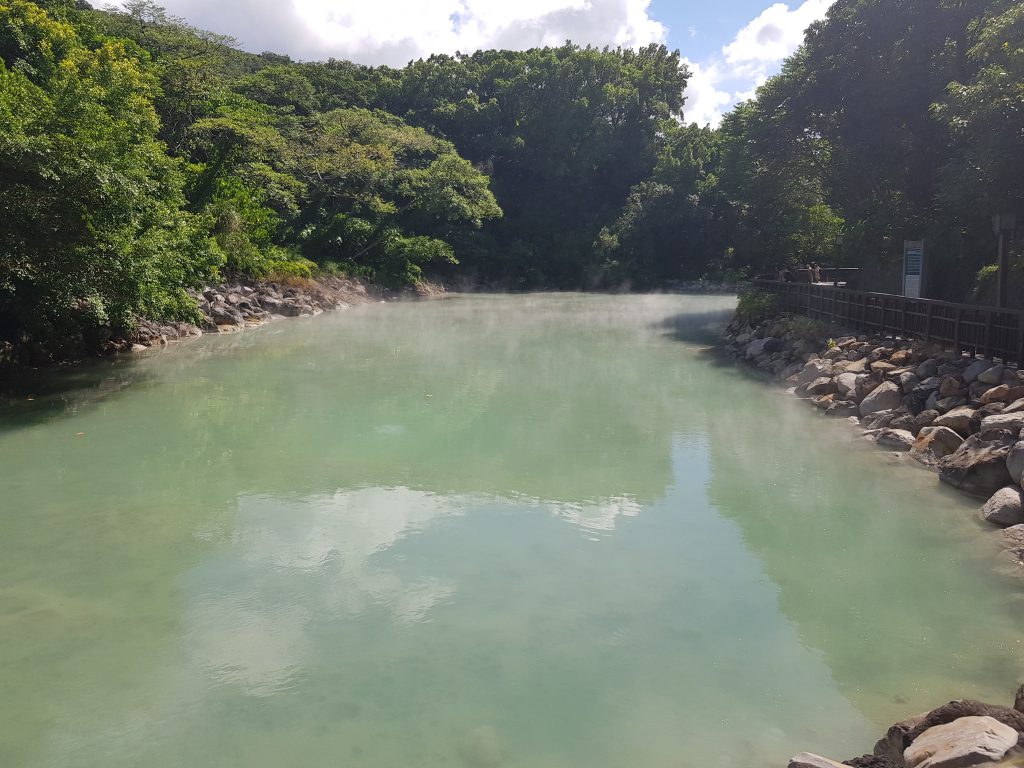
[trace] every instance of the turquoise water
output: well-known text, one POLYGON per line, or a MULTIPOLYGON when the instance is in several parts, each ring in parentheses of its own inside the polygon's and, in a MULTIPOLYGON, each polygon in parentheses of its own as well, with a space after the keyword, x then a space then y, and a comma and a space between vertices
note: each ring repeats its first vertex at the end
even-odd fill
POLYGON ((207 338, 138 359, 108 362, 17 390, 0 409, 0 760, 3 766, 574 766, 605 767, 776 766, 804 748, 844 758, 867 751, 891 722, 959 695, 1006 701, 1021 674, 1020 586, 992 574, 993 547, 974 518, 976 504, 945 492, 929 472, 887 466, 895 459, 860 442, 851 431, 708 355, 704 346, 735 301, 718 297, 541 295, 462 297, 420 304, 378 304, 320 318, 284 321, 238 336, 207 338))

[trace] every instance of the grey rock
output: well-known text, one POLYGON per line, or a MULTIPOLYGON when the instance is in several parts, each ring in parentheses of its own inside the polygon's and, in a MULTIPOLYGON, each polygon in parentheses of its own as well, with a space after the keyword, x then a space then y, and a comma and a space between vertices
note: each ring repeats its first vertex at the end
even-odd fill
POLYGON ((1018 734, 1016 730, 990 717, 969 716, 945 724, 933 726, 917 737, 904 753, 904 760, 908 768, 963 768, 1000 760, 1017 744, 1018 734))
POLYGON ((1002 384, 1005 368, 1005 366, 999 364, 990 367, 977 376, 977 381, 993 386, 1002 384))
POLYGON ((889 423, 888 428, 892 429, 905 430, 915 435, 920 428, 916 423, 915 417, 910 414, 904 414, 896 417, 889 423))
POLYGON ((830 377, 824 376, 814 380, 806 387, 806 391, 809 396, 817 396, 831 394, 836 391, 836 384, 830 377))
POLYGON ((915 371, 918 376, 922 379, 927 379, 936 376, 939 365, 938 361, 934 359, 927 359, 918 365, 915 371))
POLYGON ((873 413, 863 421, 865 427, 870 430, 880 430, 885 428, 898 416, 895 412, 890 410, 873 413))
POLYGON ((909 372, 904 372, 898 376, 898 382, 903 392, 909 394, 913 392, 920 382, 920 378, 916 374, 909 372))
POLYGON ((948 363, 940 364, 936 373, 940 378, 949 375, 958 375, 963 371, 965 366, 961 363, 948 362, 948 363))
POLYGON ((926 410, 936 410, 937 412, 936 406, 939 399, 939 395, 937 390, 934 390, 928 397, 925 403, 926 410))
POLYGON ((854 394, 855 399, 859 402, 865 398, 869 394, 880 385, 881 380, 870 374, 859 374, 856 380, 854 394))
POLYGON ((953 409, 967 404, 967 398, 960 396, 953 396, 939 399, 934 404, 934 409, 943 412, 947 412, 953 409))
POLYGON ((795 362, 788 365, 780 371, 779 376, 780 378, 785 380, 799 373, 803 369, 804 365, 799 362, 795 362))
POLYGON ((916 415, 915 419, 917 426, 922 427, 932 425, 936 418, 937 418, 941 415, 939 411, 935 410, 924 410, 916 415))
POLYGON ((832 417, 851 417, 857 422, 856 414, 858 410, 855 402, 843 400, 836 400, 830 405, 825 412, 826 415, 832 417))
POLYGON ((978 408, 975 412, 970 421, 970 431, 972 434, 981 430, 984 419, 1001 412, 1006 405, 1002 403, 989 403, 978 408))
POLYGON ((915 443, 914 435, 909 431, 901 429, 892 429, 886 428, 881 431, 877 437, 876 442, 879 447, 892 449, 899 451, 909 451, 915 443))
POLYGON ((936 465, 942 458, 955 452, 965 440, 951 428, 939 426, 928 426, 921 429, 910 451, 911 457, 923 464, 930 466, 936 465))
POLYGON ((1013 444, 1017 442, 1016 432, 1002 429, 994 429, 980 432, 969 437, 952 453, 940 459, 938 466, 941 480, 967 493, 987 498, 1000 488, 1009 485, 1012 481, 1006 466, 1006 458, 1013 444))
POLYGON ((994 429, 1009 429, 1019 432, 1024 426, 1024 412, 1015 412, 1007 413, 1005 411, 984 418, 981 423, 981 430, 994 429))
POLYGON ((948 427, 963 437, 967 437, 971 434, 970 423, 975 411, 968 406, 960 406, 949 411, 939 416, 933 420, 932 425, 942 427, 948 427))
POLYGON ((845 372, 836 377, 836 384, 838 392, 842 395, 845 396, 855 391, 856 386, 857 374, 850 372, 845 372))
POLYGON ((963 388, 963 384, 960 379, 955 376, 950 375, 940 378, 939 389, 939 396, 942 398, 953 396, 959 394, 963 388))
POLYGON ((900 387, 891 382, 884 382, 872 390, 860 403, 860 412, 863 417, 880 411, 894 409, 900 405, 901 397, 900 387))
POLYGON ((885 758, 899 765, 903 765, 903 756, 904 752, 911 742, 910 734, 924 722, 929 713, 925 712, 898 722, 889 728, 884 737, 875 744, 873 754, 880 757, 885 758))
POLYGON ((963 381, 969 384, 977 379, 982 374, 988 370, 992 365, 990 361, 979 359, 971 363, 964 371, 962 375, 963 381))
POLYGON ((1007 468, 1013 482, 1019 484, 1024 476, 1024 441, 1019 441, 1011 447, 1006 459, 1007 468))
POLYGON ((1024 506, 1022 506, 1021 491, 1020 486, 1007 486, 996 491, 983 506, 980 513, 982 518, 989 523, 1003 527, 1008 527, 1024 523, 1024 506))
POLYGON ((807 385, 817 379, 831 374, 832 367, 828 362, 820 359, 813 359, 806 364, 798 377, 797 385, 807 385))
POLYGON ((210 316, 214 323, 219 326, 224 325, 239 325, 244 324, 244 319, 238 311, 232 307, 222 303, 212 305, 210 312, 210 316))

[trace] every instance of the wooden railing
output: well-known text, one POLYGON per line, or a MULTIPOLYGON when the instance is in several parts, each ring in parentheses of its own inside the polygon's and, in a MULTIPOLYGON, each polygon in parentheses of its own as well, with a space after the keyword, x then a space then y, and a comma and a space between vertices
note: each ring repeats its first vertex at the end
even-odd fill
POLYGON ((760 280, 754 282, 757 288, 779 296, 782 310, 836 323, 850 329, 886 336, 917 339, 944 345, 959 353, 999 360, 1006 363, 1024 364, 1024 311, 952 303, 926 299, 914 299, 896 295, 865 292, 839 287, 760 280))

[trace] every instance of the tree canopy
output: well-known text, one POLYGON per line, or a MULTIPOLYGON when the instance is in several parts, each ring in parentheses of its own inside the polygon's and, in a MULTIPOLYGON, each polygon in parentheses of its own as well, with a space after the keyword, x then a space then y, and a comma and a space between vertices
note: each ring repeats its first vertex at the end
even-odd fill
POLYGON ((230 37, 194 28, 149 0, 132 0, 119 9, 98 11, 64 0, 0 0, 0 306, 0 335, 84 339, 131 326, 137 317, 188 318, 197 310, 187 290, 231 274, 259 278, 345 272, 397 286, 431 277, 503 288, 658 288, 701 277, 737 277, 813 260, 859 265, 882 276, 897 261, 902 240, 925 238, 942 268, 933 292, 960 300, 993 250, 988 217, 1003 210, 1024 213, 1024 2, 1009 0, 838 0, 778 73, 713 129, 685 123, 685 90, 689 74, 679 54, 657 44, 635 50, 576 46, 432 56, 402 68, 368 67, 344 61, 296 62, 282 55, 245 53, 230 37))

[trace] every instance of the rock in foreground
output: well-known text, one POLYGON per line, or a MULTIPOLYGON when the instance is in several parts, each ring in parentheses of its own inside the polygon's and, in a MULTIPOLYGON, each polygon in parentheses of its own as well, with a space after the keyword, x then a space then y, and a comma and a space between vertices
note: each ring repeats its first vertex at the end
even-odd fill
POLYGON ((904 760, 908 768, 966 768, 1000 760, 1016 745, 1019 736, 1016 730, 988 716, 970 716, 961 718, 949 723, 935 726, 922 733, 905 751, 904 760))

